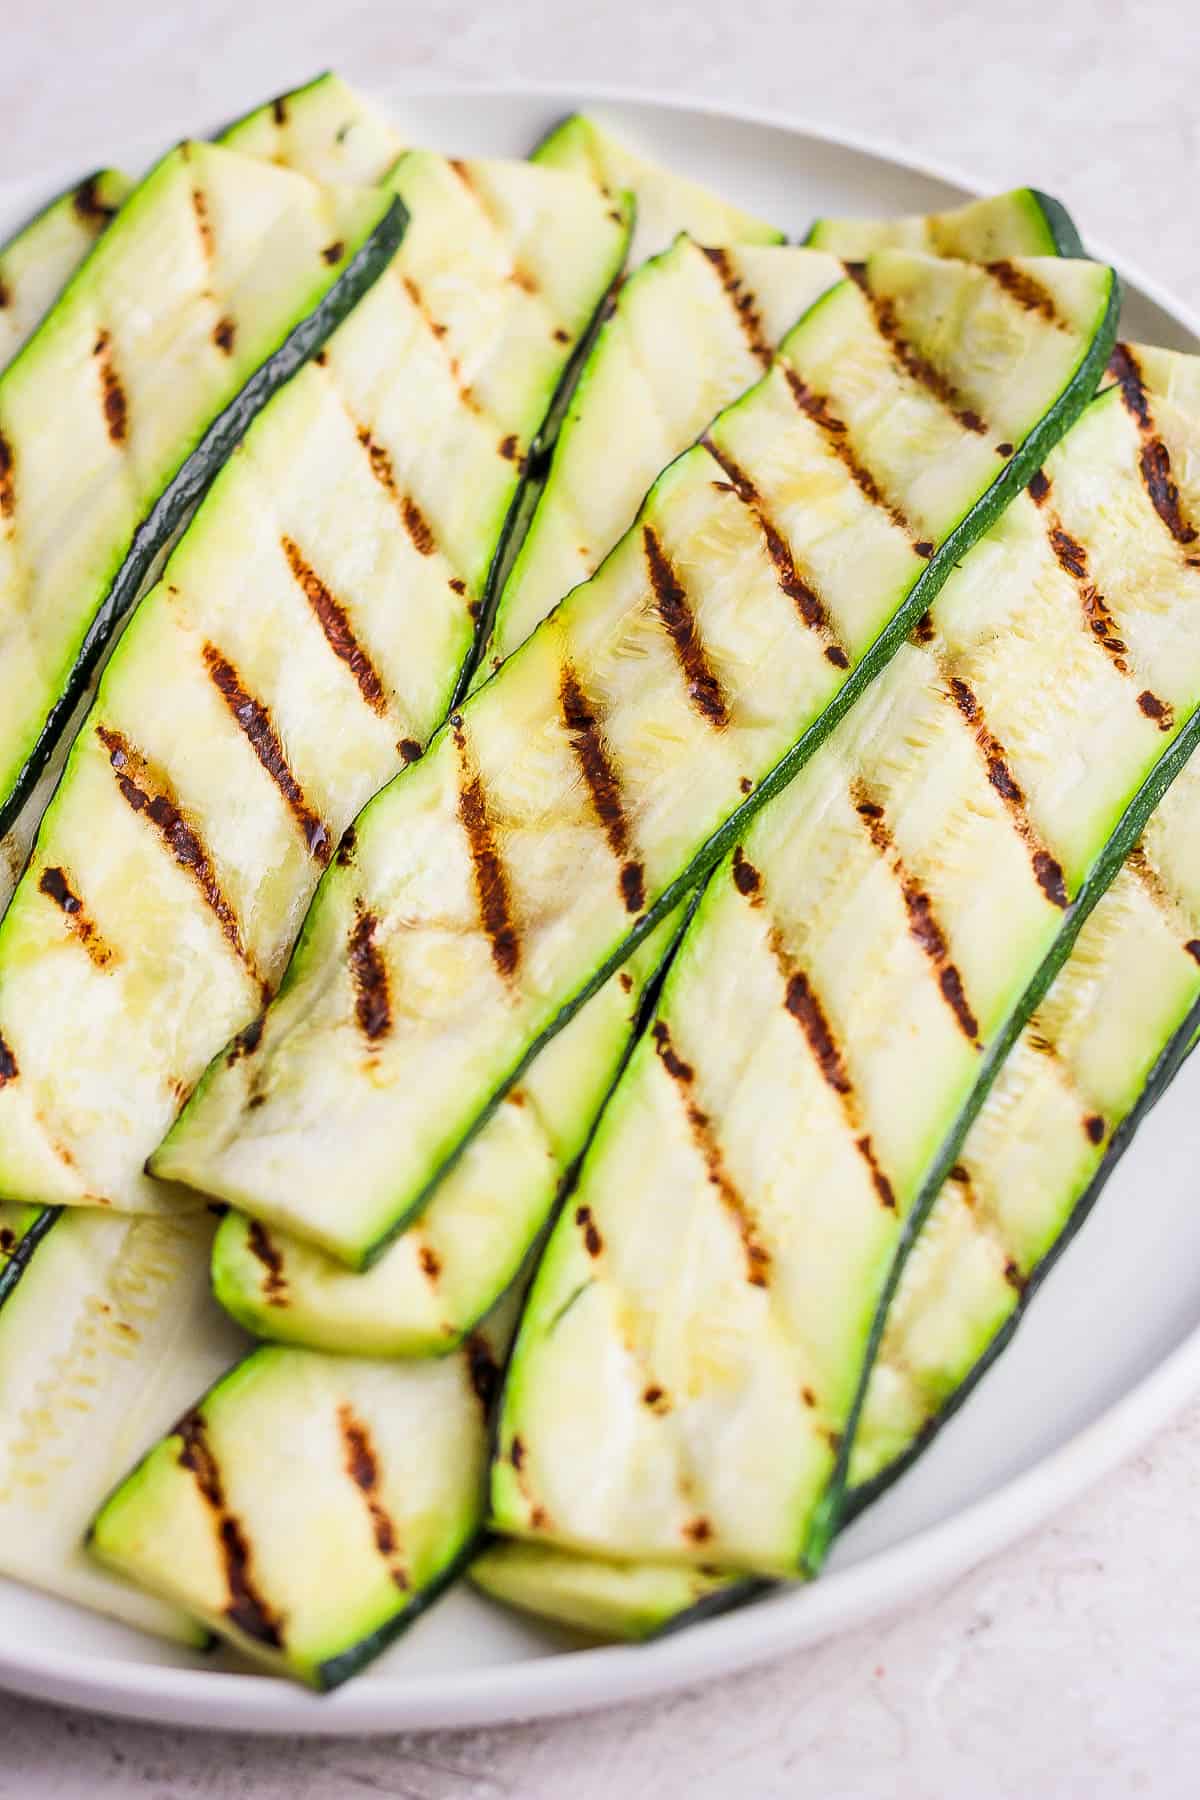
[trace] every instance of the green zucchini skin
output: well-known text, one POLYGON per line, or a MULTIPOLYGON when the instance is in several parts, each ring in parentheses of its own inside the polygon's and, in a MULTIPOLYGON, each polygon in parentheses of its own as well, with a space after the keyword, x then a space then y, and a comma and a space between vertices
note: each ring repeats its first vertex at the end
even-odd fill
POLYGON ((15 1242, 0 1253, 0 1307, 15 1289, 35 1252, 55 1224, 60 1208, 42 1208, 27 1222, 18 1223, 14 1227, 15 1242))
MULTIPOLYGON (((731 847, 760 808, 786 785, 891 657, 926 608, 955 563, 1036 470, 1053 442, 1067 429, 1095 388, 1114 339, 1117 302, 1116 278, 1107 270, 1080 352, 1049 410, 1043 412, 985 491, 931 551, 896 610, 820 714, 760 780, 757 787, 692 854, 682 871, 664 884, 640 916, 543 1027, 531 1033, 466 1127, 419 1183, 397 1195, 387 1222, 360 1244, 338 1225, 336 1231, 294 1213, 295 1187, 290 1187, 286 1205, 249 1191, 243 1179, 225 1182, 197 1138, 202 1130, 208 1144, 211 1126, 202 1124, 209 1106, 236 1105, 238 1076, 222 1091, 231 1069, 215 1061, 174 1129, 150 1161, 155 1174, 224 1197, 244 1210, 312 1237, 354 1268, 368 1265, 419 1210, 442 1176, 546 1044, 731 847)), ((454 715, 418 769, 402 780, 435 781, 437 745, 446 759, 471 708, 499 704, 492 691, 518 668, 536 668, 553 640, 542 636, 560 619, 557 612, 468 704, 463 716, 454 715)), ((316 930, 329 931, 327 909, 339 904, 331 870, 324 878, 274 1006, 280 1008, 296 986, 316 930)), ((360 845, 369 819, 402 790, 391 787, 373 801, 358 826, 360 845)), ((821 298, 798 331, 849 289, 843 283, 821 298)), ((687 480, 681 458, 660 479, 655 496, 669 483, 687 480)), ((761 392, 756 388, 723 418, 729 419, 761 392)), ((620 552, 619 546, 595 578, 598 582, 620 552)), ((568 607, 585 605, 579 589, 568 607)))
POLYGON ((1193 1049, 1200 1026, 1200 1000, 1196 1001, 1177 1030, 1163 1047, 1135 1105, 1118 1126, 1093 1177, 1072 1208, 1060 1234, 1029 1275, 1012 1313, 967 1375, 905 1453, 867 1482, 846 1489, 841 1518, 843 1528, 890 1488, 906 1472, 966 1402, 1015 1336, 1034 1298, 1087 1221, 1106 1186, 1143 1123, 1166 1092, 1193 1049))
MULTIPOLYGON (((1069 957, 1083 926, 1137 844, 1149 817, 1200 743, 1200 711, 1198 707, 1137 790, 1064 916, 1059 934, 981 1059, 979 1076, 934 1158, 903 1225, 890 1268, 879 1297, 855 1398, 851 1405, 845 1435, 827 1492, 813 1519, 804 1554, 806 1565, 816 1571, 848 1513, 850 1458, 868 1384, 880 1346, 888 1312, 914 1244, 1003 1065, 1028 1020, 1069 957)), ((1181 1047, 1178 1035, 1167 1048, 1148 1089, 1151 1106, 1176 1071, 1195 1034, 1195 1022, 1189 1012, 1181 1047)), ((1136 1123, 1122 1140, 1118 1159, 1136 1128, 1136 1123)))
POLYGON ((870 250, 889 244, 923 247, 936 254, 982 261, 1018 256, 1050 254, 1077 260, 1088 255, 1069 212, 1058 200, 1034 188, 1021 188, 972 202, 946 212, 896 219, 820 218, 812 224, 803 242, 855 261, 870 250))
POLYGON ((164 547, 204 494, 216 474, 265 403, 317 349, 386 268, 403 237, 408 218, 399 200, 393 200, 381 219, 310 313, 293 327, 276 350, 254 372, 235 397, 206 428, 201 438, 160 492, 136 530, 129 547, 87 627, 70 676, 53 702, 16 778, 0 802, 0 836, 7 832, 17 819, 122 618, 134 604, 164 547))

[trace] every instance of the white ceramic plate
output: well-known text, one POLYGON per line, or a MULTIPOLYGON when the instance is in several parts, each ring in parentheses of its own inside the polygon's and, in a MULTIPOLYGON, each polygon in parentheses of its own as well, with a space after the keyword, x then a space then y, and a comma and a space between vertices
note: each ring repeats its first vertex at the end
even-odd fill
MULTIPOLYGON (((0 1580, 0 1686, 96 1710, 170 1723, 297 1734, 357 1733, 489 1723, 596 1707, 700 1681, 817 1640, 940 1585, 1010 1542, 1113 1468, 1200 1386, 1200 1222, 1192 1122, 1200 1091, 1199 1057, 1181 1075, 1109 1185, 1085 1231, 1038 1296, 1017 1338, 965 1409, 907 1476, 842 1538, 823 1579, 649 1646, 584 1649, 488 1604, 461 1585, 359 1679, 328 1700, 288 1684, 169 1648, 61 1603, 0 1580)), ((861 141, 837 140, 781 121, 630 95, 528 88, 515 91, 399 92, 381 96, 412 141, 464 153, 525 155, 549 124, 574 107, 594 108, 651 153, 721 190, 799 237, 816 213, 920 211, 956 203, 974 191, 968 184, 861 141)), ((1143 278, 1126 270, 1125 335, 1184 349, 1200 349, 1200 322, 1143 278)), ((33 187, 0 193, 0 232, 79 172, 66 168, 33 187)), ((96 157, 136 168, 160 146, 117 142, 96 145, 96 157)), ((1031 174, 1014 162, 1014 182, 1031 174)))

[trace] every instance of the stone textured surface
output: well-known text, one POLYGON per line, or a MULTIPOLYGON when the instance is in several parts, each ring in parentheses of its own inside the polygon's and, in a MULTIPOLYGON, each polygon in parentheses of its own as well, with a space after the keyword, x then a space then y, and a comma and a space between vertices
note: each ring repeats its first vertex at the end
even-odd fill
MULTIPOLYGON (((1023 1545, 893 1620, 735 1679, 646 1706, 575 1721, 432 1737, 302 1745, 206 1737, 84 1718, 0 1696, 1 1800, 234 1800, 341 1800, 374 1793, 406 1800, 643 1800, 820 1795, 826 1800, 1046 1797, 1097 1800, 1152 1792, 1160 1800, 1194 1794, 1200 1750, 1200 1560, 1195 1553, 1200 1427, 1197 1406, 1102 1489, 1023 1545)), ((0 53, 4 175, 34 174, 49 163, 92 162, 112 131, 173 133, 226 116, 332 62, 366 83, 378 69, 424 80, 586 80, 717 96, 884 138, 998 186, 1029 178, 1067 198, 1086 231, 1186 295, 1200 290, 1200 238, 1193 228, 1200 163, 1200 42, 1187 0, 1010 0, 1002 8, 968 0, 845 0, 831 9, 775 0, 577 6, 447 0, 238 0, 66 0, 36 10, 7 0, 0 53)))

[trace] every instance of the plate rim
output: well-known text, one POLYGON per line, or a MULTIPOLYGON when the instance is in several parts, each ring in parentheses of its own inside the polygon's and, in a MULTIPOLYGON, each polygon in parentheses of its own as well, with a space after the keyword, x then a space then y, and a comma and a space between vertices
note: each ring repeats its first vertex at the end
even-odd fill
MULTIPOLYGON (((327 1737, 487 1726, 596 1710, 652 1697, 768 1661, 894 1611, 919 1593, 950 1583, 1066 1507, 1163 1427, 1200 1390, 1200 1322, 1133 1386, 1050 1453, 957 1513, 810 1585, 708 1621, 656 1643, 575 1648, 505 1665, 350 1684, 331 1696, 318 1696, 281 1677, 140 1662, 133 1659, 37 1648, 15 1655, 0 1647, 0 1690, 77 1709, 167 1726, 303 1737, 327 1737)), ((884 137, 814 122, 787 111, 635 86, 547 80, 480 82, 418 78, 392 84, 363 82, 368 93, 385 91, 388 100, 539 100, 563 106, 637 106, 763 128, 876 159, 956 189, 966 200, 988 191, 952 164, 912 154, 884 137)), ((1186 330, 1200 339, 1200 313, 1132 263, 1089 235, 1091 251, 1186 330)), ((0 184, 0 199, 41 186, 41 174, 0 184)))

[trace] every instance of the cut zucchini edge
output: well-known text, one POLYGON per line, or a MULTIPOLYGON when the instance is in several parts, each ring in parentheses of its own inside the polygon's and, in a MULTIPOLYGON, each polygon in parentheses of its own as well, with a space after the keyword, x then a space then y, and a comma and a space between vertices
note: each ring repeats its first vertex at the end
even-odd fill
MULTIPOLYGON (((1136 844, 1148 818, 1200 742, 1200 710, 1198 706, 1142 782, 1084 879, 1053 943, 985 1051, 976 1081, 925 1173, 901 1229, 888 1273, 880 1292, 856 1388, 832 1476, 813 1513, 803 1553, 804 1564, 814 1573, 820 1566, 847 1512, 850 1459, 870 1377, 881 1343, 889 1309, 909 1255, 953 1167, 971 1124, 982 1108, 1000 1070, 1029 1019, 1070 954, 1082 928, 1136 844)), ((1169 1080, 1182 1060, 1175 1036, 1168 1051, 1169 1080)), ((1197 1025, 1191 1013, 1184 1028, 1189 1046, 1197 1025)), ((1156 1099, 1165 1080, 1152 1093, 1156 1099)))
POLYGON ((0 1254, 0 1307, 16 1287, 38 1247, 45 1239, 58 1217, 58 1209, 47 1207, 39 1210, 35 1208, 26 1209, 32 1216, 16 1228, 16 1241, 0 1254))
MULTIPOLYGON (((313 309, 291 328, 272 354, 256 368, 234 397, 209 425, 145 514, 84 635, 68 679, 54 701, 13 785, 0 802, 0 836, 14 825, 122 618, 136 602, 165 545, 200 499, 252 420, 270 398, 313 353, 386 268, 404 236, 408 217, 399 198, 393 198, 378 222, 313 309)), ((64 291, 65 296, 87 275, 88 258, 64 291)), ((39 341, 35 332, 16 360, 25 357, 39 341)))
POLYGON ((1074 221, 1063 203, 1038 189, 1027 187, 971 201, 948 211, 888 220, 836 217, 818 217, 802 240, 803 244, 855 259, 868 242, 873 248, 887 242, 906 243, 911 226, 925 226, 933 253, 977 259, 977 244, 973 241, 981 225, 985 227, 994 219, 1026 217, 1031 224, 1028 241, 1004 254, 1048 254, 1070 259, 1085 259, 1087 254, 1074 221))

